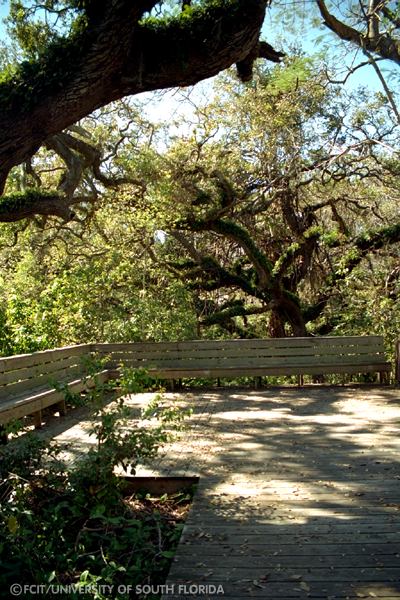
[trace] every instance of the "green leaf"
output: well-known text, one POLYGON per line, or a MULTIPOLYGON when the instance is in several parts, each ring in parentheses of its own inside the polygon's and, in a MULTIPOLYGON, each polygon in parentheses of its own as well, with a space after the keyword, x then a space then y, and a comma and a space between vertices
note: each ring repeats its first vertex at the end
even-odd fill
POLYGON ((19 524, 15 516, 13 515, 12 515, 8 517, 7 521, 7 525, 8 529, 11 534, 15 535, 19 528, 19 524))

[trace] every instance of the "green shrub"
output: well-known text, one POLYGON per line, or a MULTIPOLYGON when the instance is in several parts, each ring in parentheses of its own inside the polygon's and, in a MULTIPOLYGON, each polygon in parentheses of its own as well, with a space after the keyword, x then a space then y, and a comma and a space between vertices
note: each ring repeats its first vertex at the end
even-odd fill
POLYGON ((117 593, 118 586, 161 582, 180 534, 179 528, 168 527, 157 513, 138 515, 124 496, 124 480, 116 475, 115 468, 119 466, 134 473, 139 460, 154 457, 161 446, 171 439, 175 430, 180 429, 185 415, 173 406, 166 404, 162 395, 158 394, 143 411, 140 422, 134 428, 128 420, 132 414, 121 398, 113 407, 99 406, 91 433, 96 437, 96 444, 71 467, 61 461, 59 448, 43 441, 32 433, 2 448, 0 454, 1 496, 0 529, 0 586, 7 591, 14 582, 36 585, 73 585, 89 586, 87 593, 69 593, 67 598, 127 598, 132 596, 117 593), (104 595, 100 590, 102 585, 113 585, 113 593, 104 595))

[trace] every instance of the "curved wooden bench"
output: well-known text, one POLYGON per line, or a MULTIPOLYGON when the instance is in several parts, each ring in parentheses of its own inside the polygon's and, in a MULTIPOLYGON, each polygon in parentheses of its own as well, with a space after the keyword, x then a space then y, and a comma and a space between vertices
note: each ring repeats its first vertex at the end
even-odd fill
POLYGON ((170 380, 196 377, 211 378, 234 378, 242 376, 297 375, 355 374, 377 372, 380 376, 381 381, 385 381, 392 365, 385 358, 382 336, 357 336, 333 337, 280 338, 276 339, 204 340, 173 342, 154 342, 107 344, 85 344, 15 356, 0 359, 0 426, 25 416, 33 415, 35 426, 40 427, 42 420, 42 410, 53 405, 61 414, 65 412, 65 391, 79 393, 111 378, 124 365, 135 368, 144 368, 156 378, 170 380), (107 368, 94 375, 88 372, 88 361, 93 354, 109 357, 107 368))

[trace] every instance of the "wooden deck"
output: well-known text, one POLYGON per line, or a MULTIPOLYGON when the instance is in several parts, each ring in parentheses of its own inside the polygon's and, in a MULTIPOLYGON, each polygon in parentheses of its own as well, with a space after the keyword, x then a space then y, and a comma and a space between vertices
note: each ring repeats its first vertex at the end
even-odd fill
MULTIPOLYGON (((392 388, 281 388, 256 391, 230 390, 200 390, 190 394, 175 394, 179 401, 195 408, 188 431, 179 440, 166 449, 158 464, 141 468, 137 475, 200 475, 200 484, 168 581, 170 593, 164 596, 165 600, 224 598, 239 600, 253 598, 281 600, 315 598, 330 600, 337 599, 376 598, 387 600, 400 599, 400 391, 392 388), (221 584, 225 593, 212 593, 221 584)), ((73 429, 60 435, 58 441, 69 441, 77 451, 75 440, 79 439, 83 450, 86 424, 82 422, 73 429)), ((132 407, 143 402, 143 395, 129 398, 132 407)))
POLYGON ((196 408, 191 431, 167 453, 157 470, 164 474, 198 474, 202 479, 167 583, 175 593, 163 596, 167 600, 193 598, 228 598, 238 600, 255 597, 282 600, 310 598, 333 599, 377 598, 386 600, 400 598, 400 467, 399 462, 400 406, 398 390, 355 389, 343 388, 281 389, 258 392, 231 391, 199 393, 191 399, 196 408), (213 586, 223 585, 224 593, 207 593, 213 586))

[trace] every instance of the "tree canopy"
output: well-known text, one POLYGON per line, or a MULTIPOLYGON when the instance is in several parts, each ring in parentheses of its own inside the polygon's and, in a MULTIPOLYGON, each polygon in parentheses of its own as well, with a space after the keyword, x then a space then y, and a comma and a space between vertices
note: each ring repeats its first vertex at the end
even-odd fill
MULTIPOLYGON (((392 315, 398 305, 399 277, 397 243, 400 239, 400 217, 395 199, 399 183, 399 117, 394 96, 386 80, 381 92, 346 89, 334 82, 322 53, 313 57, 292 48, 287 57, 259 39, 267 2, 223 0, 138 2, 93 3, 70 0, 11 0, 9 31, 18 44, 3 53, 0 101, 3 123, 3 194, 0 200, 0 261, 4 275, 0 281, 2 350, 8 353, 88 340, 168 339, 203 335, 274 336, 348 332, 347 321, 360 332, 383 331, 383 317, 376 326, 366 318, 381 301, 392 315), (191 116, 176 123, 151 122, 141 103, 131 97, 139 92, 192 83, 236 63, 236 67, 217 79, 204 104, 189 96, 191 116), (362 287, 373 278, 374 284, 367 294, 362 287)), ((347 13, 328 1, 313 3, 314 9, 326 12, 325 24, 332 16, 360 33, 357 39, 344 38, 347 45, 361 48, 374 69, 383 57, 380 47, 364 43, 378 14, 378 35, 397 40, 396 14, 390 3, 346 5, 347 13)))

